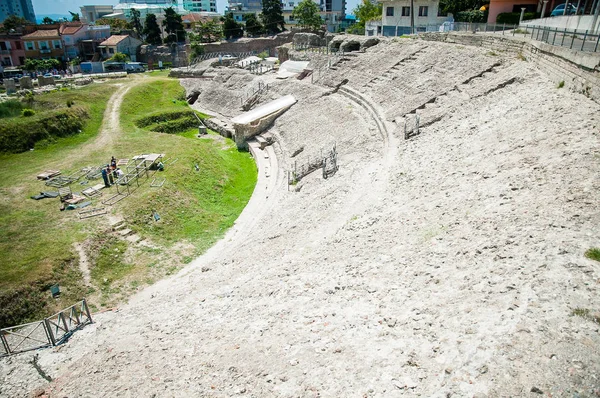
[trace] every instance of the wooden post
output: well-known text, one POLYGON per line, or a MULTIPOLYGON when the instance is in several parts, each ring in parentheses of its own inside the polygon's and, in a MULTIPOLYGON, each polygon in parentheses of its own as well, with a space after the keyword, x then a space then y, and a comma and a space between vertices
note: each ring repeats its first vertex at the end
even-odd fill
POLYGON ((46 331, 46 334, 52 346, 56 346, 56 341, 54 336, 52 332, 51 325, 48 319, 46 317, 43 322, 45 331, 46 331))
POLYGON ((88 307, 86 299, 84 298, 82 301, 82 306, 85 310, 85 312, 88 318, 90 323, 94 323, 93 322, 90 311, 89 312, 89 307, 88 307))
POLYGON ((63 314, 63 312, 62 310, 59 314, 59 323, 61 318, 65 329, 65 333, 69 331, 70 331, 70 329, 67 324, 66 321, 66 320, 63 314))
POLYGON ((4 332, 1 329, 0 332, 0 339, 5 350, 7 355, 8 355, 11 353, 10 348, 7 341, 6 340, 4 332))

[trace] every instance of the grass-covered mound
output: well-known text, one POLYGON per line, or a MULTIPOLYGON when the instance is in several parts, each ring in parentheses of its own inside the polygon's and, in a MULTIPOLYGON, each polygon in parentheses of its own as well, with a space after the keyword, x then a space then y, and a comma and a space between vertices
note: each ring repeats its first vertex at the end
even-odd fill
POLYGON ((52 110, 27 116, 25 111, 23 116, 4 119, 0 125, 0 152, 20 153, 34 148, 35 144, 41 141, 47 142, 51 142, 58 138, 65 137, 79 133, 82 129, 89 116, 88 111, 83 107, 73 107, 65 109, 57 110, 52 110))
MULTIPOLYGON (((135 121, 154 114, 158 109, 167 114, 175 112, 194 117, 187 103, 181 99, 185 92, 177 80, 160 76, 145 77, 142 83, 137 77, 64 92, 60 91, 36 96, 32 107, 36 114, 28 118, 46 117, 62 111, 72 112, 80 106, 90 117, 78 134, 56 139, 44 145, 36 144, 34 151, 0 154, 4 172, 0 174, 0 259, 0 327, 43 318, 86 297, 94 309, 113 306, 143 286, 173 272, 212 245, 233 223, 245 206, 253 191, 257 176, 256 167, 249 153, 237 151, 232 141, 213 135, 213 139, 196 139, 197 126, 177 134, 160 134, 150 129, 160 121, 139 128, 135 121), (56 169, 67 175, 86 166, 105 163, 112 157, 127 158, 144 153, 165 153, 174 163, 167 162, 165 172, 159 172, 149 179, 140 180, 140 187, 131 196, 112 206, 107 206, 110 216, 125 218, 128 227, 152 244, 143 246, 132 244, 111 230, 106 216, 83 220, 78 219, 76 212, 60 212, 58 199, 32 200, 28 197, 48 188, 34 177, 43 170, 56 169), (110 96, 123 84, 134 84, 125 96, 120 111, 120 128, 110 131, 110 138, 97 137, 110 96), (80 258, 74 243, 82 243, 88 256, 92 287, 85 287, 79 267, 80 258), (53 299, 48 289, 57 282, 61 287, 61 298, 53 299), (153 177, 166 179, 162 188, 149 187, 153 177), (160 221, 154 221, 153 212, 160 214, 160 221), (73 101, 71 109, 66 106, 67 101, 73 101)), ((103 191, 102 200, 116 193, 116 187, 103 191)), ((98 180, 85 185, 72 184, 73 191, 80 191, 98 180)), ((21 118, 20 113, 0 121, 21 118)), ((93 206, 103 205, 95 198, 93 206)))
POLYGON ((182 133, 191 128, 197 127, 199 124, 198 120, 191 109, 187 109, 185 110, 181 110, 166 112, 159 112, 144 116, 136 120, 135 125, 141 128, 146 128, 151 131, 172 134, 182 133))

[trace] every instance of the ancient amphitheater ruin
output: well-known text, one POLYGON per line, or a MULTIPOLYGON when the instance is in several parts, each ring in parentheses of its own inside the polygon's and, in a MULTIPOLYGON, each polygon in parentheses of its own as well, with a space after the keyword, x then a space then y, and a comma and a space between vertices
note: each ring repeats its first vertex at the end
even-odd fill
POLYGON ((143 291, 116 311, 94 315, 95 323, 75 334, 67 345, 41 352, 36 363, 54 380, 48 384, 29 363, 32 355, 19 355, 0 362, 0 396, 36 394, 54 397, 413 397, 600 397, 600 325, 591 317, 577 316, 577 310, 600 311, 600 270, 598 262, 585 258, 584 251, 600 244, 599 62, 579 67, 526 41, 490 40, 458 35, 423 39, 384 39, 378 44, 339 56, 289 52, 292 57, 309 60, 314 74, 303 79, 277 79, 275 72, 256 76, 243 69, 203 66, 202 79, 181 79, 184 87, 199 96, 194 106, 227 123, 241 113, 240 98, 260 85, 268 85, 257 105, 291 94, 297 102, 277 117, 268 131, 274 143, 262 149, 254 145, 260 176, 254 195, 233 229, 217 245, 178 274, 143 291), (326 179, 316 171, 293 185, 288 185, 289 172, 335 146, 338 154, 338 172, 326 179), (412 130, 418 116, 420 130, 412 130))

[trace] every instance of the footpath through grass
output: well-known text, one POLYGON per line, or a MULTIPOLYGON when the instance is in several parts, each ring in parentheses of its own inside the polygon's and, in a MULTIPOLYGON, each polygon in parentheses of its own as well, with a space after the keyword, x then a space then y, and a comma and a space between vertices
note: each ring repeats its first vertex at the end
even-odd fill
MULTIPOLYGON (((87 108, 90 117, 80 134, 38 144, 33 151, 0 155, 4 172, 0 174, 0 317, 0 327, 41 318, 87 295, 94 308, 114 305, 142 286, 173 272, 212 245, 233 223, 251 196, 257 177, 255 164, 248 153, 238 151, 229 139, 197 139, 188 127, 176 135, 152 132, 153 125, 142 128, 134 124, 139 118, 158 112, 190 111, 184 100, 184 91, 177 80, 158 76, 134 77, 136 85, 125 96, 121 109, 121 127, 117 136, 105 145, 94 145, 108 99, 121 85, 133 82, 132 78, 61 92, 50 93, 36 97, 36 115, 70 101, 87 108), (165 180, 162 188, 149 187, 152 178, 142 181, 142 186, 129 197, 109 208, 109 217, 124 218, 126 226, 145 239, 145 245, 131 243, 110 229, 107 215, 80 221, 75 212, 60 212, 58 199, 31 200, 29 196, 49 189, 34 178, 40 171, 57 168, 67 175, 86 166, 107 163, 111 156, 127 158, 144 153, 164 153, 176 162, 153 176, 165 180), (84 287, 79 265, 79 257, 73 243, 82 243, 90 263, 92 287, 84 287), (62 293, 60 299, 51 299, 48 288, 55 283, 60 283, 62 293), (155 221, 153 211, 160 215, 160 221, 155 221)), ((95 180, 86 185, 72 184, 72 191, 77 192, 100 181, 95 180)), ((104 198, 116 193, 116 187, 104 191, 104 198)), ((94 200, 93 206, 101 205, 99 200, 94 200)))

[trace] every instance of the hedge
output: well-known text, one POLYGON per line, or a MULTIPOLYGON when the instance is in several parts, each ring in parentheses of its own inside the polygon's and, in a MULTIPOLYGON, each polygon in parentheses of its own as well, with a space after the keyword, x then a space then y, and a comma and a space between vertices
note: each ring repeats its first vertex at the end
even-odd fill
POLYGON ((193 117, 195 120, 194 112, 191 110, 186 110, 182 111, 165 112, 155 113, 141 118, 135 121, 135 126, 142 128, 150 126, 154 124, 161 123, 189 116, 193 117))
POLYGON ((17 100, 12 99, 4 102, 0 102, 0 118, 14 117, 20 115, 23 106, 21 102, 17 100))
MULTIPOLYGON (((511 25, 518 25, 520 21, 520 12, 514 13, 499 13, 496 19, 496 23, 506 24, 511 25)), ((539 14, 534 12, 525 12, 523 20, 529 20, 534 19, 539 17, 539 14)))
POLYGON ((44 140, 53 140, 54 138, 70 136, 79 133, 84 126, 84 122, 89 116, 86 110, 80 107, 75 107, 68 109, 51 111, 24 118, 14 118, 6 121, 0 124, 0 152, 6 152, 17 153, 26 151, 33 148, 37 142, 44 140))
POLYGON ((187 116, 182 118, 168 121, 152 126, 151 130, 157 132, 170 134, 174 134, 182 132, 194 127, 198 127, 199 123, 197 119, 193 116, 187 116))
POLYGON ((487 23, 488 12, 479 10, 472 10, 470 11, 462 11, 457 13, 455 18, 456 22, 484 23, 487 23))

